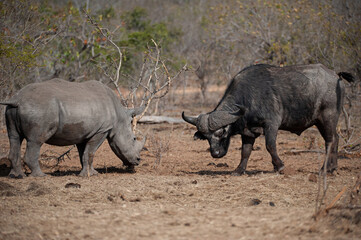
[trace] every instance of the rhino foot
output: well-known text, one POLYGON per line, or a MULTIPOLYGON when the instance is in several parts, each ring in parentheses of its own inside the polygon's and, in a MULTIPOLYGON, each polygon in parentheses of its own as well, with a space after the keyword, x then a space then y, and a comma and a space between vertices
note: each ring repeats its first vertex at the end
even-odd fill
POLYGON ((12 169, 9 174, 8 176, 11 178, 22 179, 26 177, 25 173, 21 171, 16 171, 13 169, 12 169))
POLYGON ((93 168, 89 170, 89 173, 87 169, 82 169, 80 173, 79 172, 79 176, 83 177, 94 176, 92 175, 96 175, 99 173, 93 168))
POLYGON ((32 171, 30 175, 28 176, 31 177, 43 177, 48 176, 46 174, 41 171, 32 171))

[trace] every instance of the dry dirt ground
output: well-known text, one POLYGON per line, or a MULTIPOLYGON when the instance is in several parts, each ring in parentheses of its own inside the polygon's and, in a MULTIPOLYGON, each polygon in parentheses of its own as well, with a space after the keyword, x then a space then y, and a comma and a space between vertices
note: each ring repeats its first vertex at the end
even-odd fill
POLYGON ((312 217, 315 213, 319 182, 318 170, 324 157, 323 151, 324 143, 316 129, 311 128, 299 136, 285 132, 280 132, 278 138, 278 151, 286 166, 285 174, 272 173, 271 159, 264 146, 264 137, 258 138, 248 164, 247 174, 242 176, 232 176, 231 172, 239 164, 241 140, 239 136, 233 138, 227 155, 220 159, 213 159, 210 155, 207 141, 193 141, 194 127, 185 124, 163 124, 139 125, 139 129, 149 137, 142 155, 142 162, 136 169, 136 173, 128 173, 105 142, 96 153, 94 163, 100 174, 89 178, 77 177, 81 167, 75 147, 61 162, 57 163, 57 158, 70 148, 44 145, 41 150, 40 162, 43 170, 49 176, 42 178, 11 179, 7 177, 10 164, 6 157, 9 147, 5 129, 0 132, 0 239, 259 239, 361 239, 361 194, 354 192, 354 200, 350 197, 358 176, 361 171, 360 151, 350 155, 340 154, 338 172, 327 176, 328 190, 322 208, 329 204, 345 186, 346 190, 334 207, 316 221, 312 217))

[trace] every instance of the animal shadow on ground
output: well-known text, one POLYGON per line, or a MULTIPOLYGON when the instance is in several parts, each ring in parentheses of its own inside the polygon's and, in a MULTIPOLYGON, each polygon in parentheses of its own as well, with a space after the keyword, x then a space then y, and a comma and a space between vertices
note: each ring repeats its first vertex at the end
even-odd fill
POLYGON ((6 164, 0 164, 0 177, 8 176, 8 175, 10 172, 10 166, 9 166, 6 164))
MULTIPOLYGON (((233 175, 234 171, 220 171, 206 170, 202 170, 200 171, 193 172, 187 171, 182 171, 182 172, 187 174, 204 175, 214 176, 217 175, 233 175)), ((246 171, 244 175, 251 176, 261 174, 269 174, 276 173, 273 171, 265 171, 257 170, 254 170, 250 171, 246 171)))
MULTIPOLYGON (((134 171, 124 168, 111 167, 107 168, 99 168, 95 170, 97 170, 99 174, 112 173, 119 173, 124 174, 129 173, 133 173, 136 171, 132 170, 134 171)), ((80 171, 81 170, 68 170, 62 171, 58 170, 47 174, 54 176, 63 176, 78 175, 80 171)), ((9 166, 6 164, 0 164, 0 177, 6 177, 9 175, 10 171, 10 166, 9 166)))
MULTIPOLYGON (((97 170, 99 174, 114 173, 119 173, 123 174, 128 173, 132 173, 136 172, 134 170, 132 171, 125 168, 110 167, 108 168, 99 168, 95 169, 97 170)), ((61 171, 58 170, 50 174, 50 175, 55 176, 61 176, 78 175, 80 172, 80 170, 69 170, 61 171)))

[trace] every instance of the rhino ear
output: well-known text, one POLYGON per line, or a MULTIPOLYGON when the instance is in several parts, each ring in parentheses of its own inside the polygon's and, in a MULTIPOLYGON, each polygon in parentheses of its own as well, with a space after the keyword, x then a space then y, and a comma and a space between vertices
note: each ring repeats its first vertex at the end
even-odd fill
POLYGON ((131 109, 127 109, 128 116, 129 114, 132 118, 136 116, 136 115, 140 115, 145 109, 145 106, 140 106, 142 107, 139 107, 131 109))
POLYGON ((246 109, 242 106, 237 106, 238 108, 237 110, 233 112, 225 111, 215 111, 209 114, 208 125, 210 131, 214 131, 220 128, 228 125, 233 123, 239 119, 245 113, 246 109))
POLYGON ((198 131, 194 134, 193 139, 196 140, 206 140, 207 138, 200 132, 198 131))

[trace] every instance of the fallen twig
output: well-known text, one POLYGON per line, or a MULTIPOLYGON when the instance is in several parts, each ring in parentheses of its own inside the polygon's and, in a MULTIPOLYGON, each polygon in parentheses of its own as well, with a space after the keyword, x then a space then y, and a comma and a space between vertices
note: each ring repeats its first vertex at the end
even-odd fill
POLYGON ((320 217, 325 215, 330 209, 334 207, 335 204, 341 197, 345 192, 346 190, 346 186, 343 187, 343 188, 336 196, 331 202, 331 203, 327 205, 324 209, 321 209, 312 217, 317 220, 320 217))
POLYGON ((70 159, 71 159, 69 155, 68 155, 71 150, 76 146, 74 145, 64 153, 60 155, 57 159, 57 163, 56 166, 58 166, 61 161, 65 161, 65 156, 66 156, 70 159))
POLYGON ((320 150, 312 149, 314 150, 291 150, 283 152, 286 154, 294 154, 309 153, 324 153, 324 151, 320 150))

